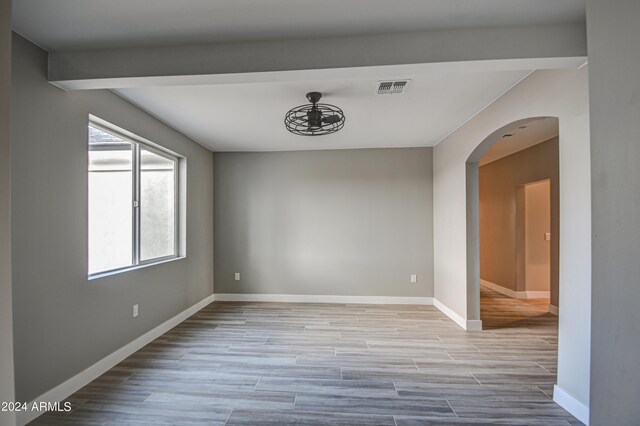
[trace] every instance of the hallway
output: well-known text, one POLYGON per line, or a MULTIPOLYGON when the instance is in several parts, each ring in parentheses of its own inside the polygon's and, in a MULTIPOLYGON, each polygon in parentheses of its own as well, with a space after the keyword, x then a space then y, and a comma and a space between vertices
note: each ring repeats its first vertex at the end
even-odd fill
POLYGON ((549 299, 515 299, 501 294, 485 287, 481 286, 481 316, 484 330, 491 330, 507 328, 523 328, 529 330, 535 330, 557 338, 558 317, 548 313, 549 299))

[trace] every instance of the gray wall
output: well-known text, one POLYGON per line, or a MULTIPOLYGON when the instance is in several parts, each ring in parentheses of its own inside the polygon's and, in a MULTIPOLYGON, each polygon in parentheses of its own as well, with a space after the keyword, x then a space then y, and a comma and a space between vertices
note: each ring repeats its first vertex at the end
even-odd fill
POLYGON ((640 405, 637 400, 640 393, 640 309, 640 191, 638 187, 640 183, 640 58, 638 21, 640 17, 640 2, 636 0, 598 1, 588 0, 589 83, 591 104, 591 140, 593 213, 592 308, 591 425, 637 425, 640 420, 640 405))
POLYGON ((214 158, 215 228, 215 293, 387 296, 433 296, 432 187, 432 148, 407 148, 261 153, 215 153, 214 158), (418 274, 418 283, 410 284, 410 274, 418 274), (234 281, 234 272, 241 272, 241 281, 234 281))
POLYGON ((213 222, 212 153, 108 91, 64 92, 46 81, 47 54, 14 33, 13 52, 13 77, 11 109, 12 173, 12 235, 13 257, 15 356, 17 400, 29 400, 35 398, 212 293, 213 287, 213 222), (187 157, 187 258, 91 281, 87 281, 87 120, 91 113, 187 157), (133 303, 140 304, 140 316, 134 319, 131 314, 133 303))
MULTIPOLYGON (((11 74, 11 32, 10 28, 11 6, 11 0, 0 0, 0 401, 14 401, 13 350, 11 289, 11 250, 10 227, 10 98, 11 74)), ((0 425, 11 425, 15 421, 12 413, 0 412, 0 425)))

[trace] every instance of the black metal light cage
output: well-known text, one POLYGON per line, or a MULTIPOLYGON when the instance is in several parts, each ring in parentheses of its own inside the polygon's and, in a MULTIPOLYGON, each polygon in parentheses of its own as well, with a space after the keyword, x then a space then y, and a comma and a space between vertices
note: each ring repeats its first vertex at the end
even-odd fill
POLYGON ((337 132, 344 127, 345 119, 343 111, 336 106, 317 102, 322 95, 317 92, 311 92, 306 96, 312 103, 301 105, 292 109, 286 113, 284 121, 287 130, 295 134, 305 136, 316 136, 329 134, 337 132))

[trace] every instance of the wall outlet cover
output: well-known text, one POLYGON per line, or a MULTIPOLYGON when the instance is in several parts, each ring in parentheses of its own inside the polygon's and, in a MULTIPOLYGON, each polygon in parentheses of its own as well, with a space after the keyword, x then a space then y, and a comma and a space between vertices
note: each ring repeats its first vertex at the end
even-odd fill
POLYGON ((235 281, 239 281, 240 279, 240 273, 235 273, 234 277, 235 281))
POLYGON ((133 317, 138 317, 139 313, 139 306, 138 304, 134 304, 133 307, 133 317))

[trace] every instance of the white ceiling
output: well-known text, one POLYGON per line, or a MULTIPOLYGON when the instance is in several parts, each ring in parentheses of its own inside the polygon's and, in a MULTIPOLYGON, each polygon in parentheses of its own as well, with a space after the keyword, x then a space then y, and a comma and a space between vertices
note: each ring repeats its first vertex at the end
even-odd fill
POLYGON ((546 141, 559 135, 559 120, 553 116, 540 119, 535 119, 507 132, 512 137, 504 137, 496 142, 479 162, 481 166, 546 141))
MULTIPOLYGON (((322 79, 312 72, 281 73, 267 81, 179 86, 132 87, 115 90, 122 96, 208 148, 217 151, 260 151, 433 146, 527 75, 532 67, 484 69, 459 63, 437 72, 410 72, 396 77, 413 79, 406 95, 375 95, 378 79, 387 79, 380 67, 364 69, 356 77, 346 69, 329 70, 322 79), (293 135, 285 130, 283 119, 288 109, 306 102, 305 93, 318 90, 325 94, 323 101, 342 107, 347 119, 344 129, 333 135, 312 138, 293 135)), ((99 1, 75 0, 21 0, 13 2, 13 29, 49 50, 84 49, 174 45, 229 41, 338 36, 435 29, 546 24, 584 21, 584 0, 325 0, 321 2, 302 0, 119 0, 99 1)))
POLYGON ((375 95, 378 79, 374 76, 368 79, 317 80, 163 87, 145 87, 118 89, 117 93, 203 145, 215 151, 268 151, 433 146, 528 74, 527 70, 519 71, 464 72, 405 76, 413 79, 406 93, 399 95, 375 95), (291 108, 306 103, 305 93, 318 90, 324 94, 323 102, 334 104, 343 109, 346 119, 345 127, 337 133, 318 137, 297 136, 286 131, 283 121, 285 113, 291 108))
POLYGON ((20 0, 13 2, 13 29, 27 38, 49 50, 109 48, 139 46, 193 44, 228 41, 337 36, 450 28, 533 25, 585 21, 585 0, 325 0, 321 1, 291 0, 113 0, 106 1, 68 0, 20 0))

